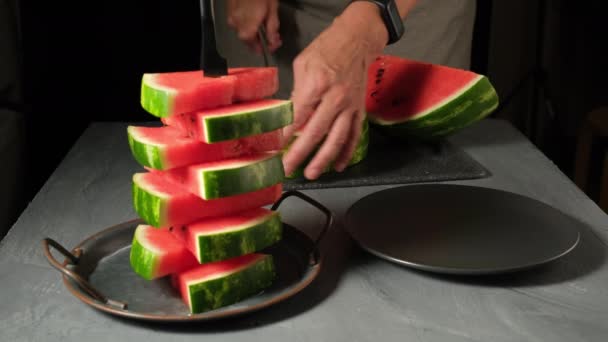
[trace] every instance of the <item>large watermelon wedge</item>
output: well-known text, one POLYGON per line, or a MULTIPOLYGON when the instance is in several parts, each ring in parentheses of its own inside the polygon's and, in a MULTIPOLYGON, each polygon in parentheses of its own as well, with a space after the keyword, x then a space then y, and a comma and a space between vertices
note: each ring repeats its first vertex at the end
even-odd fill
POLYGON ((221 107, 167 117, 161 120, 167 125, 176 127, 184 131, 187 135, 208 143, 212 143, 242 138, 261 134, 282 128, 292 123, 293 119, 293 111, 292 102, 288 100, 265 99, 221 107))
POLYGON ((276 277, 275 266, 271 255, 254 253, 220 261, 206 263, 184 272, 172 275, 172 284, 180 293, 183 301, 189 308, 191 313, 200 313, 233 304, 256 294, 270 286, 276 277))
POLYGON ((282 146, 283 135, 281 130, 277 130, 244 138, 211 144, 205 143, 187 136, 179 129, 172 127, 150 127, 128 126, 128 139, 131 151, 134 157, 140 165, 158 170, 166 170, 186 166, 192 164, 223 160, 261 152, 274 151, 279 150, 282 146))
POLYGON ((190 192, 181 185, 170 180, 160 170, 144 173, 135 173, 133 177, 132 192, 134 209, 137 213, 146 223, 155 227, 164 227, 187 224, 208 217, 228 215, 272 204, 280 197, 282 190, 282 183, 253 192, 216 199, 210 200, 205 200, 190 192))
POLYGON ((183 242, 178 239, 167 229, 156 228, 148 225, 138 225, 135 231, 132 242, 130 253, 130 263, 133 270, 143 278, 149 280, 159 278, 174 273, 178 273, 189 269, 197 265, 198 262, 194 255, 186 247, 183 242))
MULTIPOLYGON (((361 134, 354 152, 347 166, 352 166, 360 162, 366 158, 368 152, 369 140, 369 124, 367 119, 364 119, 361 134)), ((301 164, 300 166, 289 175, 286 175, 286 178, 291 179, 299 178, 304 176, 304 169, 312 159, 322 144, 322 141, 309 155, 301 164)), ((285 153, 297 138, 300 132, 295 132, 293 137, 289 144, 283 149, 283 153, 285 153)), ((333 172, 334 165, 332 161, 323 171, 322 174, 333 172)))
POLYGON ((141 87, 140 101, 143 108, 152 115, 159 117, 163 117, 205 109, 223 106, 238 102, 252 101, 272 96, 278 89, 278 70, 273 67, 264 68, 260 67, 253 67, 249 68, 228 68, 228 75, 220 77, 204 77, 201 70, 194 71, 159 73, 148 73, 143 75, 141 87))
POLYGON ((487 77, 473 72, 439 65, 429 64, 389 55, 384 55, 377 58, 368 69, 368 79, 366 101, 366 111, 371 122, 381 127, 388 133, 395 136, 418 138, 428 140, 444 137, 465 127, 487 116, 497 108, 499 102, 498 95, 487 77))
POLYGON ((199 263, 204 263, 228 259, 234 257, 259 251, 273 244, 281 239, 282 233, 282 224, 279 212, 261 208, 257 208, 252 210, 241 212, 231 215, 214 218, 204 219, 191 224, 172 228, 173 232, 197 258, 199 263))
POLYGON ((284 178, 284 171, 280 152, 267 152, 219 161, 191 165, 181 168, 164 171, 171 180, 183 185, 191 192, 206 200, 217 199, 260 190, 282 182, 284 178))

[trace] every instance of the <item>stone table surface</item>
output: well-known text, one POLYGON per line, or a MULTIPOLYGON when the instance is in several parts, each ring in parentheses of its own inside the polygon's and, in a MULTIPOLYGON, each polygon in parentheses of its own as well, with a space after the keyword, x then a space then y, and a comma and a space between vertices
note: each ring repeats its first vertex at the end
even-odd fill
MULTIPOLYGON (((142 170, 132 158, 127 144, 125 123, 94 123, 84 133, 0 244, 0 341, 294 341, 608 341, 608 266, 605 261, 608 236, 608 217, 548 159, 511 125, 503 121, 487 119, 449 138, 492 172, 489 178, 449 183, 473 185, 501 189, 532 197, 553 206, 585 223, 579 246, 564 258, 540 268, 513 275, 478 278, 440 276, 413 270, 371 256, 354 245, 341 226, 342 216, 350 205, 363 196, 391 186, 312 190, 304 192, 332 209, 337 217, 337 224, 322 243, 325 262, 319 278, 299 295, 268 309, 238 319, 189 325, 145 324, 113 317, 90 308, 71 295, 63 285, 60 274, 49 266, 43 255, 40 240, 48 236, 70 248, 88 236, 104 228, 135 218, 131 203, 131 174, 142 170)), ((306 205, 296 201, 287 201, 281 209, 286 221, 313 233, 321 221, 306 205)))

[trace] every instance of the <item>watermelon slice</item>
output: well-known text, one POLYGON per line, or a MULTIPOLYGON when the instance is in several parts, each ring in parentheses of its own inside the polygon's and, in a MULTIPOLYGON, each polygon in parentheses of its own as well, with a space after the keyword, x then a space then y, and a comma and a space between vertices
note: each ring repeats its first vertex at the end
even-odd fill
POLYGON ((212 143, 236 139, 260 134, 282 128, 292 123, 293 119, 293 113, 292 102, 288 100, 264 99, 260 100, 237 104, 167 117, 162 119, 163 123, 170 126, 174 126, 184 131, 187 135, 208 143, 212 143))
POLYGON ((234 103, 241 102, 248 102, 272 96, 278 91, 279 87, 278 69, 275 67, 242 67, 238 68, 229 68, 229 74, 235 76, 235 88, 233 100, 234 103))
POLYGON ((281 239, 282 233, 282 225, 280 213, 263 208, 257 208, 252 210, 242 212, 228 216, 206 219, 187 225, 173 228, 172 231, 178 239, 184 242, 189 251, 197 257, 199 263, 204 263, 222 260, 259 251, 273 244, 281 239))
POLYGON ((204 77, 201 70, 194 71, 159 73, 148 73, 143 75, 141 89, 141 104, 144 109, 151 114, 158 117, 163 117, 205 109, 223 106, 238 102, 252 101, 272 96, 278 89, 278 71, 275 67, 263 68, 251 67, 253 68, 228 68, 228 75, 220 77, 204 77))
POLYGON ((256 294, 269 287, 277 276, 272 256, 258 253, 253 253, 229 259, 203 264, 187 271, 172 275, 172 285, 179 291, 183 301, 189 308, 191 313, 200 313, 233 304, 256 294))
POLYGON ((130 252, 130 263, 133 270, 139 275, 145 279, 150 280, 162 277, 174 273, 178 273, 189 269, 197 265, 198 262, 194 255, 188 250, 182 242, 178 239, 167 229, 160 229, 147 225, 138 225, 135 231, 130 252))
POLYGON ((283 136, 282 129, 244 138, 212 144, 208 144, 186 136, 179 129, 172 127, 148 127, 128 126, 128 139, 131 151, 137 162, 143 166, 159 170, 166 170, 193 164, 227 159, 260 152, 277 150, 281 148, 283 136))
POLYGON ((171 180, 183 185, 191 192, 206 200, 216 199, 256 191, 279 183, 284 180, 284 170, 280 152, 266 152, 225 160, 191 165, 181 168, 164 171, 171 180))
POLYGON ((186 224, 209 217, 228 215, 242 211, 264 206, 274 203, 280 197, 282 190, 282 183, 253 192, 211 200, 205 200, 190 192, 181 185, 170 180, 160 170, 144 173, 134 173, 133 178, 132 192, 134 209, 141 218, 154 227, 165 227, 186 224))
POLYGON ((470 71, 415 61, 388 55, 377 57, 368 70, 368 79, 366 101, 366 110, 370 121, 394 136, 434 139, 444 137, 465 127, 487 116, 497 108, 499 102, 497 93, 487 77, 470 71))
MULTIPOLYGON (((367 155, 369 143, 369 124, 367 119, 364 119, 361 133, 359 140, 351 158, 347 165, 350 166, 354 165, 362 161, 367 155)), ((291 179, 300 178, 304 176, 304 170, 318 150, 322 143, 320 143, 301 164, 300 166, 293 171, 290 175, 286 175, 286 178, 291 179)), ((291 142, 283 149, 283 153, 287 152, 289 148, 293 143, 301 130, 295 132, 291 142)), ((333 172, 334 168, 333 161, 323 170, 322 174, 333 172)))

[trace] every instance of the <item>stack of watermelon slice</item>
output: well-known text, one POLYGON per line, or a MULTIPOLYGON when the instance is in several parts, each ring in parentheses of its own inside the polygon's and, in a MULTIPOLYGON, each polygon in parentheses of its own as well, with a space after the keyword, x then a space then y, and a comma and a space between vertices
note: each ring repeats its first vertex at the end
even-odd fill
POLYGON ((202 71, 146 74, 142 78, 141 103, 146 111, 162 120, 162 127, 128 126, 128 138, 133 157, 147 170, 133 175, 133 203, 136 213, 147 223, 138 226, 134 234, 130 257, 132 269, 140 276, 149 280, 169 277, 192 313, 199 313, 235 303, 267 288, 276 276, 272 255, 261 252, 282 238, 282 224, 279 213, 265 208, 280 197, 285 176, 281 158, 282 128, 294 121, 291 101, 270 98, 278 89, 277 68, 232 68, 226 77, 204 77, 202 71))

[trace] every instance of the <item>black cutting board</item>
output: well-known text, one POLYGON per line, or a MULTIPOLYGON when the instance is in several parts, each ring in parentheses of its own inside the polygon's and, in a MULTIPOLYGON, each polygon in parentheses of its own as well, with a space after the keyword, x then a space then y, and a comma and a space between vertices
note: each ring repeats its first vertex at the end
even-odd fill
POLYGON ((359 163, 348 168, 341 173, 333 172, 324 174, 314 181, 309 181, 302 177, 295 179, 285 179, 284 184, 284 190, 298 190, 332 188, 417 183, 472 179, 482 178, 490 176, 490 172, 460 148, 445 140, 441 140, 434 143, 415 141, 399 141, 385 136, 370 126, 370 143, 367 157, 359 163))

